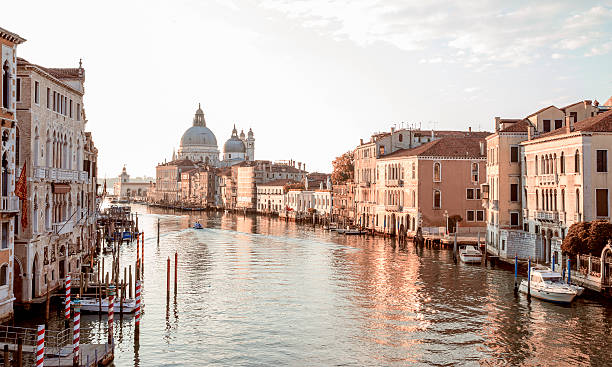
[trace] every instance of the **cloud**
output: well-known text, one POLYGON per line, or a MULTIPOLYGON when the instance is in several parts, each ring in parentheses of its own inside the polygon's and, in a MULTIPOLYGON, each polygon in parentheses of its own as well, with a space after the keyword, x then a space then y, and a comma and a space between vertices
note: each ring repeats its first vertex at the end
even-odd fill
POLYGON ((524 6, 513 5, 501 0, 452 2, 437 0, 425 1, 375 0, 316 0, 300 1, 278 0, 261 0, 260 6, 281 13, 308 28, 336 39, 348 40, 364 47, 381 41, 403 50, 423 54, 419 62, 428 63, 439 58, 443 60, 453 60, 468 67, 475 67, 479 64, 503 65, 513 67, 531 63, 542 57, 557 59, 567 56, 557 50, 573 52, 580 57, 597 55, 604 51, 596 46, 612 38, 612 32, 605 25, 612 21, 612 8, 601 6, 584 9, 584 2, 568 2, 546 1, 524 6), (429 55, 435 51, 437 56, 433 58, 429 55))
POLYGON ((464 89, 464 92, 469 93, 473 93, 481 89, 479 88, 481 87, 469 87, 464 89))
POLYGON ((603 55, 611 52, 612 50, 612 41, 609 41, 609 42, 592 47, 585 55, 585 56, 589 57, 603 55))

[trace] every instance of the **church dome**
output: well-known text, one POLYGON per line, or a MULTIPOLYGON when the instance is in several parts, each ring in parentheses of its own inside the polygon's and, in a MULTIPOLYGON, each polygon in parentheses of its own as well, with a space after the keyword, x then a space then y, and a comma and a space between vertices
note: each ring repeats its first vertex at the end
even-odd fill
POLYGON ((217 142, 216 138, 214 134, 210 129, 205 126, 193 126, 186 130, 181 139, 180 143, 181 147, 188 146, 204 146, 217 147, 217 142))
POLYGON ((231 137, 226 142, 224 145, 224 153, 246 153, 246 148, 242 140, 238 138, 237 133, 235 126, 234 127, 231 137))

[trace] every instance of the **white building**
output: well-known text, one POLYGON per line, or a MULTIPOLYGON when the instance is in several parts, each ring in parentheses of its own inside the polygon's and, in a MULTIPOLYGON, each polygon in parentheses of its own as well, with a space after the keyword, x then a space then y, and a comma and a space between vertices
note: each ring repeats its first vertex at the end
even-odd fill
POLYGON ((278 179, 270 182, 262 183, 257 185, 257 211, 263 213, 274 213, 278 214, 286 209, 287 202, 286 204, 287 197, 285 191, 285 187, 288 185, 297 183, 297 181, 285 179, 278 179))

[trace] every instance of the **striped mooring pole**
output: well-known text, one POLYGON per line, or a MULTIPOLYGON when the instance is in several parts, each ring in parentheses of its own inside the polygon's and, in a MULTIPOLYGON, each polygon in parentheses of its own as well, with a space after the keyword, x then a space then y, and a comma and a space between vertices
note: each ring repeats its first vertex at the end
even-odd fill
POLYGON ((108 299, 109 297, 108 308, 108 344, 113 345, 113 332, 114 310, 114 304, 115 286, 110 284, 109 289, 109 294, 108 299))
POLYGON ((136 303, 135 312, 135 324, 137 331, 138 329, 140 324, 141 312, 141 288, 140 281, 137 280, 135 284, 135 299, 136 303))
POLYGON ((65 288, 66 288, 65 301, 65 319, 68 321, 70 318, 70 308, 71 288, 71 276, 68 274, 65 279, 66 279, 66 283, 65 288))
POLYGON ((75 299, 73 306, 74 307, 74 311, 73 346, 73 366, 79 366, 79 356, 80 356, 79 352, 80 330, 80 307, 81 303, 79 299, 75 299))
POLYGON ((38 325, 37 337, 36 354, 36 367, 43 367, 44 363, 44 342, 45 330, 45 326, 44 324, 42 325, 38 325))

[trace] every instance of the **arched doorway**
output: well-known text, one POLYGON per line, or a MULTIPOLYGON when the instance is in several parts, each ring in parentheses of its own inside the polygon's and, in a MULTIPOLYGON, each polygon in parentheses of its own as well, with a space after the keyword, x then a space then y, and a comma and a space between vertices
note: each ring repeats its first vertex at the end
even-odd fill
POLYGON ((602 251, 601 258, 601 286, 608 286, 612 285, 612 245, 609 241, 607 246, 606 245, 602 251))
POLYGON ((32 299, 36 298, 38 282, 37 283, 38 271, 38 253, 34 258, 32 265, 32 273, 31 271, 32 276, 31 293, 32 299))
POLYGON ((23 273, 21 269, 21 265, 20 264, 16 257, 14 259, 14 272, 13 270, 14 281, 13 288, 14 296, 18 301, 22 301, 23 295, 23 273))

